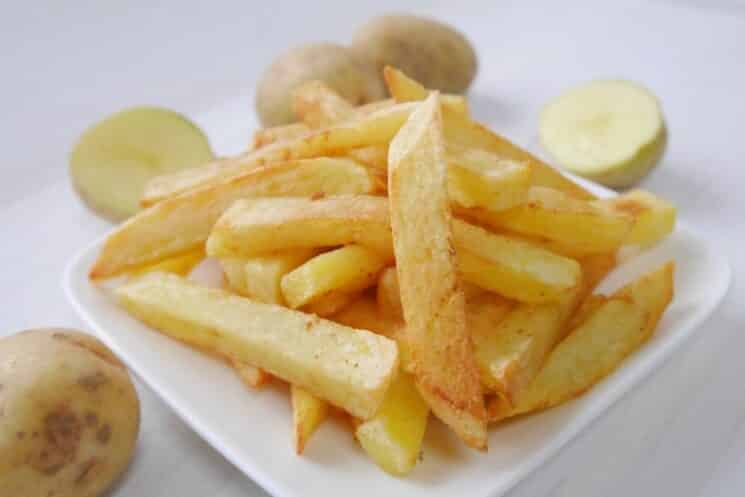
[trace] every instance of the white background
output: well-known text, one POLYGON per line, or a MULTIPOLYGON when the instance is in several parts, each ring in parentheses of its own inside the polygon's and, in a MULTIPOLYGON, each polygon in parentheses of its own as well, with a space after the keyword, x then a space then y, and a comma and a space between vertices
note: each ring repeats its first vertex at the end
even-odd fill
MULTIPOLYGON (((670 145, 662 166, 643 185, 678 203, 681 217, 711 238, 731 263, 735 278, 731 292, 701 334, 646 383, 621 401, 557 457, 514 490, 510 496, 745 496, 745 391, 742 380, 745 375, 745 254, 745 137, 745 2, 700 0, 684 2, 581 3, 575 2, 408 2, 405 10, 428 12, 463 29, 476 45, 482 66, 471 96, 474 113, 525 146, 536 149, 536 117, 542 103, 569 85, 597 77, 625 77, 643 82, 661 98, 670 127, 670 145)), ((59 284, 63 267, 72 254, 110 226, 82 209, 67 185, 67 154, 75 138, 93 121, 130 104, 157 104, 197 116, 230 100, 244 106, 247 141, 253 120, 251 94, 259 73, 279 51, 307 40, 349 40, 354 27, 373 13, 403 8, 401 1, 236 2, 118 2, 43 2, 5 6, 0 15, 0 171, 0 225, 4 238, 0 244, 1 335, 36 326, 55 325, 81 326, 64 299, 59 284)), ((134 465, 112 495, 118 497, 163 496, 261 496, 266 495, 193 434, 145 388, 140 388, 145 420, 134 465)), ((199 121, 209 130, 209 117, 199 121)))

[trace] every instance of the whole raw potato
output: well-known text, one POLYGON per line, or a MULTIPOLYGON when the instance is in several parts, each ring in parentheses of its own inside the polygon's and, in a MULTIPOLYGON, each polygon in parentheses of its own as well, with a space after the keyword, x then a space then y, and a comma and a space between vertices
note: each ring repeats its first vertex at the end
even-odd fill
POLYGON ((256 93, 256 108, 263 126, 268 127, 290 123, 297 120, 292 110, 292 91, 305 81, 320 80, 355 106, 384 98, 386 94, 381 74, 368 59, 356 54, 346 47, 332 43, 323 42, 303 45, 281 55, 269 66, 260 79, 256 93))
POLYGON ((39 329, 26 331, 0 340, 0 497, 93 497, 101 495, 123 471, 131 459, 139 428, 139 400, 126 368, 103 344, 89 335, 65 329, 39 329))
POLYGON ((396 67, 428 88, 435 89, 449 93, 462 93, 466 91, 474 78, 477 70, 477 58, 473 47, 463 35, 448 25, 430 19, 409 15, 398 15, 392 14, 378 17, 361 26, 355 33, 352 46, 356 52, 368 57, 376 63, 379 69, 386 65, 396 67))

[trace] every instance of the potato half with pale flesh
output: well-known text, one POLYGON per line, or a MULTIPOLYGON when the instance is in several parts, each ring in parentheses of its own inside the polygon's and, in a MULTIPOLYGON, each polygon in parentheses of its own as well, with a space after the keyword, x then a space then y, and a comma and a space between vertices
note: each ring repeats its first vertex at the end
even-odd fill
POLYGON ((37 329, 19 333, 0 340, 0 495, 11 497, 99 497, 126 468, 133 454, 140 423, 140 409, 137 394, 125 366, 100 342, 88 334, 66 329, 37 329))
POLYGON ((153 107, 136 107, 119 112, 97 123, 85 131, 76 144, 70 156, 70 174, 74 188, 86 205, 99 215, 114 221, 120 221, 134 214, 140 209, 139 200, 147 182, 153 177, 203 164, 213 159, 213 154, 206 136, 199 128, 184 116, 166 109, 153 107))

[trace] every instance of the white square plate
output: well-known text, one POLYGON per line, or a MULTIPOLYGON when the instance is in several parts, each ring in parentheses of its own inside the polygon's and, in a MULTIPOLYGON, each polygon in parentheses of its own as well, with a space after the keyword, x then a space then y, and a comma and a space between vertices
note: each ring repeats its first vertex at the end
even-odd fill
POLYGON ((616 269, 599 288, 603 292, 611 290, 668 259, 677 261, 675 297, 651 340, 612 375, 578 400, 555 409, 491 429, 488 453, 483 454, 464 448, 440 423, 431 422, 421 462, 407 479, 392 478, 377 468, 353 442, 351 434, 338 423, 325 423, 313 438, 303 457, 296 457, 291 446, 289 397, 277 386, 250 393, 228 367, 152 331, 120 309, 106 292, 90 283, 86 275, 102 244, 102 239, 82 251, 68 267, 65 278, 66 293, 79 315, 112 349, 198 433, 251 478, 277 497, 377 496, 382 495, 431 497, 461 495, 480 497, 501 495, 544 462, 655 368, 659 367, 696 329, 714 309, 726 291, 730 277, 728 265, 703 240, 682 226, 660 246, 616 269))

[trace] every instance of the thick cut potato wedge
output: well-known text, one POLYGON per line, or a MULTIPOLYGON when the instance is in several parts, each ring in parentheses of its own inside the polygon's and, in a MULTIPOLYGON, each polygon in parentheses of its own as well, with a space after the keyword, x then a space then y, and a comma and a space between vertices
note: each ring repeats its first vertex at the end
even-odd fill
POLYGON ((229 289, 234 292, 240 295, 250 297, 246 284, 246 280, 244 267, 247 259, 238 257, 226 257, 219 260, 221 266, 229 289))
POLYGON ((260 129, 254 133, 252 145, 252 151, 268 145, 282 141, 293 140, 310 133, 311 129, 306 123, 293 123, 292 124, 260 129))
POLYGON ((646 247, 654 245, 669 235, 674 230, 676 219, 676 210, 675 206, 651 193, 641 190, 633 190, 614 197, 596 201, 596 204, 615 212, 627 214, 634 218, 634 224, 624 243, 646 247))
POLYGON ((538 375, 523 394, 518 397, 514 406, 497 397, 489 406, 490 421, 496 421, 516 415, 552 407, 580 395, 620 366, 624 359, 641 346, 653 333, 662 314, 672 299, 674 263, 667 263, 660 268, 636 280, 606 299, 599 300, 595 299, 585 318, 551 353, 538 375))
POLYGON ((314 314, 326 318, 333 316, 342 310, 356 300, 360 298, 362 292, 346 292, 334 290, 316 299, 302 307, 301 310, 307 313, 314 314))
POLYGON ((165 200, 138 214, 119 227, 106 241, 99 257, 91 271, 90 278, 103 278, 112 276, 142 264, 153 262, 196 248, 206 240, 214 225, 226 209, 239 199, 262 196, 303 195, 349 193, 370 193, 374 188, 374 181, 366 168, 348 159, 325 159, 320 159, 278 164, 259 169, 232 180, 165 200))
POLYGON ((137 268, 127 273, 131 276, 139 276, 146 273, 159 271, 176 274, 182 276, 188 275, 205 257, 205 252, 202 246, 192 250, 176 256, 168 258, 153 264, 148 264, 137 268))
POLYGON ((245 258, 238 258, 245 261, 243 266, 246 294, 259 302, 284 305, 281 289, 281 280, 283 276, 316 255, 317 251, 310 249, 297 249, 292 251, 278 252, 260 256, 245 258))
POLYGON ((262 387, 271 380, 271 375, 263 370, 240 361, 234 358, 231 358, 230 362, 244 384, 254 389, 262 387))
POLYGON ((303 453, 305 446, 311 436, 325 419, 328 413, 328 404, 321 399, 311 394, 302 388, 293 384, 290 388, 293 423, 293 442, 296 453, 300 455, 303 453))
POLYGON ((388 214, 388 202, 382 197, 357 195, 353 196, 336 196, 314 200, 309 198, 253 199, 236 202, 216 223, 207 243, 208 253, 223 256, 251 256, 272 251, 302 248, 330 247, 347 244, 357 244, 377 250, 382 254, 392 256, 392 244, 390 222, 388 214))
POLYGON ((528 243, 492 233, 481 228, 456 219, 452 224, 455 243, 459 247, 458 256, 459 267, 464 279, 483 288, 520 301, 537 303, 557 300, 567 291, 577 286, 581 277, 581 267, 576 261, 552 253, 528 243))
POLYGON ((526 199, 532 175, 530 166, 524 162, 519 162, 509 159, 502 159, 491 153, 478 149, 465 149, 454 146, 448 148, 449 178, 448 186, 450 198, 460 206, 468 208, 479 207, 492 211, 498 211, 521 205, 526 199))
POLYGON ((373 418, 358 425, 355 432, 356 437, 363 449, 382 469, 396 476, 407 475, 414 467, 419 457, 427 424, 429 409, 419 393, 412 378, 408 374, 401 372, 391 385, 381 408, 373 418))
POLYGON ((318 130, 297 138, 273 143, 235 158, 221 160, 201 167, 182 171, 176 174, 154 178, 148 184, 141 200, 141 205, 145 207, 193 189, 226 182, 262 166, 280 161, 287 161, 336 155, 347 149, 377 145, 385 145, 390 141, 414 109, 415 102, 394 105, 331 127, 318 130))
POLYGON ((297 308, 310 303, 334 291, 347 293, 360 291, 374 285, 381 270, 385 267, 388 260, 373 250, 357 245, 348 245, 314 257, 284 276, 281 282, 282 293, 285 301, 291 308, 297 308))
POLYGON ((378 282, 376 296, 379 312, 384 316, 391 319, 403 321, 403 310, 400 298, 400 290, 397 273, 395 267, 388 267, 381 272, 378 282))
POLYGON ((484 450, 487 445, 485 411, 479 375, 473 356, 472 346, 466 325, 464 295, 458 279, 447 191, 447 175, 438 94, 433 92, 415 111, 391 143, 389 150, 389 186, 391 221, 401 296, 406 324, 404 340, 411 351, 412 365, 419 391, 434 413, 455 431, 470 446, 484 450))
POLYGON ((200 348, 214 351, 219 355, 228 356, 260 368, 346 410, 354 416, 368 420, 376 413, 399 366, 397 346, 394 341, 367 331, 350 328, 310 315, 273 305, 258 303, 221 290, 197 286, 179 277, 162 273, 152 273, 118 288, 116 294, 125 309, 148 325, 169 336, 200 348))
POLYGON ((482 210, 471 210, 468 214, 488 226, 500 229, 505 229, 528 235, 546 238, 571 247, 576 247, 576 251, 582 253, 607 253, 615 250, 625 242, 634 224, 634 217, 622 212, 613 212, 596 204, 576 199, 560 191, 542 187, 532 187, 528 194, 528 201, 519 207, 499 212, 490 212, 482 210))
MULTIPOLYGON (((389 66, 385 66, 383 72, 384 78, 389 92, 394 99, 399 103, 404 102, 425 100, 430 92, 425 87, 418 82, 410 78, 401 71, 389 66)), ((442 106, 449 111, 466 116, 469 114, 467 101, 462 95, 455 95, 441 94, 440 101, 442 106)))
POLYGON ((295 89, 293 93, 293 111, 298 118, 311 128, 316 129, 333 125, 352 118, 354 114, 354 106, 321 81, 314 80, 306 82, 295 89))
POLYGON ((527 164, 532 169, 532 180, 534 185, 553 188, 573 197, 584 200, 594 200, 595 196, 536 157, 480 124, 456 113, 445 112, 444 131, 448 145, 456 145, 470 149, 481 149, 491 153, 501 158, 508 159, 527 164))

